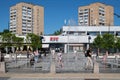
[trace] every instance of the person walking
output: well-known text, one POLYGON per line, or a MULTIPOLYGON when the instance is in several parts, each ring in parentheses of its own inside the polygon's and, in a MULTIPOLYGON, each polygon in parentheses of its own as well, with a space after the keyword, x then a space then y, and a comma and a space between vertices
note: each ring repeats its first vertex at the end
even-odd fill
POLYGON ((35 61, 34 58, 35 56, 33 52, 31 50, 30 55, 30 66, 33 66, 35 61))
POLYGON ((27 52, 27 59, 29 59, 30 53, 29 49, 27 52))
POLYGON ((75 48, 74 53, 74 59, 77 60, 77 50, 75 48))
POLYGON ((34 50, 34 56, 35 54, 34 58, 36 64, 38 61, 39 54, 37 49, 35 52, 34 50))
POLYGON ((87 54, 86 58, 87 57, 86 69, 93 69, 93 65, 92 56, 91 48, 89 48, 86 53, 87 54))
POLYGON ((108 53, 110 52, 106 51, 105 55, 103 57, 103 62, 105 65, 108 55, 108 53))
POLYGON ((103 54, 103 60, 102 60, 104 65, 104 69, 105 69, 107 65, 106 64, 109 52, 107 50, 104 56, 103 54))
POLYGON ((55 52, 54 48, 51 52, 52 54, 52 58, 55 58, 55 52))
POLYGON ((60 52, 56 55, 58 55, 58 63, 61 68, 63 67, 62 58, 62 53, 60 52))

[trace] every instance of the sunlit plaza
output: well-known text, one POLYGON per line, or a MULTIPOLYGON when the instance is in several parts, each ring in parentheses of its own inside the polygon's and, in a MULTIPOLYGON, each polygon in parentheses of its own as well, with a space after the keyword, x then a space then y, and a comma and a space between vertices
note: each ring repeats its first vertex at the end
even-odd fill
MULTIPOLYGON (((27 52, 28 51, 22 51, 24 50, 24 46, 20 51, 21 52, 6 54, 5 52, 4 57, 4 62, 1 62, 1 72, 8 74, 31 74, 51 74, 55 75, 55 74, 59 75, 66 74, 105 74, 119 74, 120 72, 120 56, 119 51, 113 53, 111 51, 106 60, 106 62, 103 61, 104 51, 99 54, 101 55, 97 56, 96 53, 97 53, 95 49, 92 49, 92 54, 93 68, 89 69, 86 69, 86 65, 87 59, 85 56, 84 51, 87 50, 88 47, 91 47, 91 45, 94 39, 97 35, 98 34, 102 35, 108 32, 109 27, 104 28, 106 27, 101 28, 97 27, 91 27, 94 28, 90 30, 89 27, 82 28, 83 30, 82 32, 81 27, 77 26, 73 27, 75 26, 68 27, 70 26, 64 26, 63 28, 63 32, 61 35, 57 36, 52 36, 46 35, 48 36, 43 36, 42 43, 42 48, 46 49, 45 50, 45 52, 40 52, 37 62, 35 61, 31 61, 31 60, 33 56, 31 53, 28 57, 27 52), (62 55, 62 67, 60 63, 59 64, 58 55, 60 52, 62 55), (77 28, 77 31, 73 29, 73 28, 77 28), (54 56, 52 51, 52 50, 54 50, 54 56), (76 55, 75 52, 74 52, 76 49, 76 55), (88 34, 89 32, 89 36, 88 34), (90 40, 89 38, 90 36, 90 40)), ((119 28, 117 27, 110 27, 110 31, 109 31, 110 34, 114 34, 116 37, 116 32, 118 37, 119 37, 119 28)), ((82 80, 86 78, 84 78, 77 78, 82 80)), ((76 80, 78 80, 75 78, 70 78, 76 80)), ((64 78, 62 80, 66 79, 68 78, 64 78)), ((98 79, 100 78, 96 78, 94 79, 98 79)), ((30 46, 29 48, 31 49, 30 46)), ((102 79, 104 80, 104 78, 102 79)))
MULTIPOLYGON (((4 29, 3 32, 0 32, 0 80, 120 80, 120 32, 119 19, 120 17, 118 8, 120 7, 118 4, 120 2, 118 0, 113 2, 111 1, 98 1, 92 0, 84 1, 76 0, 73 4, 73 0, 69 1, 65 0, 58 0, 34 1, 30 0, 25 2, 18 1, 9 3, 9 1, 4 3, 0 5, 6 4, 0 11, 5 11, 4 7, 9 5, 9 17, 9 21, 0 21, 3 26, 0 25, 0 31, 5 27, 6 22, 8 22, 7 29, 4 29), (74 18, 69 18, 77 16, 77 20, 74 18), (15 3, 13 4, 10 3, 15 3)), ((8 12, 4 12, 4 16, 8 15, 8 12)), ((3 15, 0 14, 2 20, 3 15)), ((5 17, 6 20, 8 17, 5 17)))
MULTIPOLYGON (((26 79, 27 76, 32 78, 31 79, 31 80, 35 78, 35 79, 39 80, 46 80, 48 79, 42 76, 38 76, 44 74, 44 75, 52 77, 47 80, 61 79, 59 80, 70 80, 68 79, 76 80, 80 80, 89 79, 90 76, 87 74, 91 74, 91 79, 104 80, 109 79, 109 80, 114 78, 114 76, 110 77, 104 75, 110 74, 114 75, 117 74, 119 75, 120 71, 120 64, 119 66, 120 61, 119 56, 108 56, 107 61, 106 63, 103 63, 102 58, 102 56, 97 57, 93 55, 92 59, 93 61, 93 69, 85 69, 85 65, 86 65, 87 58, 85 57, 83 52, 78 52, 76 57, 75 58, 74 53, 68 53, 70 54, 62 53, 63 58, 62 62, 63 66, 61 68, 61 66, 58 62, 57 56, 57 52, 54 56, 50 53, 45 56, 43 53, 36 63, 35 61, 31 66, 30 59, 31 58, 27 58, 26 54, 18 55, 17 59, 16 60, 13 54, 11 60, 8 56, 7 54, 5 57, 5 64, 6 66, 5 71, 6 73, 1 75, 3 75, 9 77, 15 76, 13 77, 15 78, 10 78, 10 80, 18 79, 26 79), (88 75, 88 77, 84 78, 85 77, 84 75, 88 75), (63 77, 59 78, 61 74, 63 77), (102 73, 103 75, 100 77, 99 77, 102 73), (35 76, 36 73, 36 77, 36 78, 32 76, 35 76), (66 76, 65 76, 62 74, 66 74, 66 76), (18 78, 21 76, 22 76, 22 78, 18 78), (31 76, 30 76, 31 73, 33 75, 31 76), (83 76, 80 75, 84 74, 83 76), (17 74, 16 75, 16 76, 13 75, 17 74), (57 75, 56 76, 56 77, 53 76, 57 75), (26 75, 21 75, 24 74, 26 75), (69 75, 71 74, 72 76, 69 75), (75 76, 76 73, 76 78, 75 76), (95 77, 92 76, 94 75, 95 77), (72 75, 73 74, 75 75, 72 75), (80 76, 82 77, 79 77, 80 76)), ((115 80, 119 80, 119 76, 118 76, 116 76, 115 80)), ((3 67, 3 63, 1 63, 1 68, 4 69, 3 67)), ((8 79, 6 78, 0 78, 3 79, 8 79)), ((4 71, 3 69, 2 71, 4 71)))

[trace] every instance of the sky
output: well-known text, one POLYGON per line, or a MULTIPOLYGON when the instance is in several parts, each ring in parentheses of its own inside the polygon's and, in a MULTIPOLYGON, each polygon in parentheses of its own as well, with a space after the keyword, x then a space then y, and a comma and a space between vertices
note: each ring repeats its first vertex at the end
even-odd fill
MULTIPOLYGON (((66 19, 67 24, 69 20, 72 20, 77 26, 78 22, 78 7, 85 6, 91 4, 95 2, 101 2, 105 4, 110 5, 114 7, 114 13, 116 13, 120 15, 120 0, 0 0, 0 32, 3 32, 4 29, 8 29, 9 27, 9 14, 10 16, 9 11, 10 7, 20 2, 26 2, 41 6, 45 7, 44 8, 44 34, 51 34, 63 27, 65 25, 64 22, 66 19)), ((119 18, 116 16, 114 16, 114 24, 115 26, 119 26, 120 24, 120 18, 119 18)))

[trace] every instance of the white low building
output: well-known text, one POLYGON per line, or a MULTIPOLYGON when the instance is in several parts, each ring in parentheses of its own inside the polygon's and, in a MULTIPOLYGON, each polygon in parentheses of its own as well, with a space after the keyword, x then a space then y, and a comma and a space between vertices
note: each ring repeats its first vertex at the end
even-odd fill
POLYGON ((108 33, 120 36, 120 26, 103 26, 105 27, 101 26, 63 26, 62 31, 64 32, 61 35, 57 36, 42 36, 45 38, 42 40, 43 46, 43 48, 53 48, 57 50, 61 49, 62 50, 65 52, 63 53, 72 52, 75 50, 79 51, 83 51, 83 50, 88 48, 89 47, 89 43, 92 43, 96 37, 98 35, 96 34, 101 34, 101 35, 110 32, 108 33))

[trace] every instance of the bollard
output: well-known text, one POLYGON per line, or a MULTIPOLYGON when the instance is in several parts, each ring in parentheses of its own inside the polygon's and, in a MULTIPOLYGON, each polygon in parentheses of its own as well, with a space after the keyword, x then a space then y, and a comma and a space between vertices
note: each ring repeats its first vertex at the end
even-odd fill
POLYGON ((50 73, 53 74, 57 73, 56 72, 55 64, 54 61, 51 63, 50 73))
POLYGON ((94 66, 93 73, 99 73, 99 64, 96 62, 94 62, 94 66))
POLYGON ((6 67, 5 62, 0 62, 0 72, 5 73, 6 73, 6 67))

